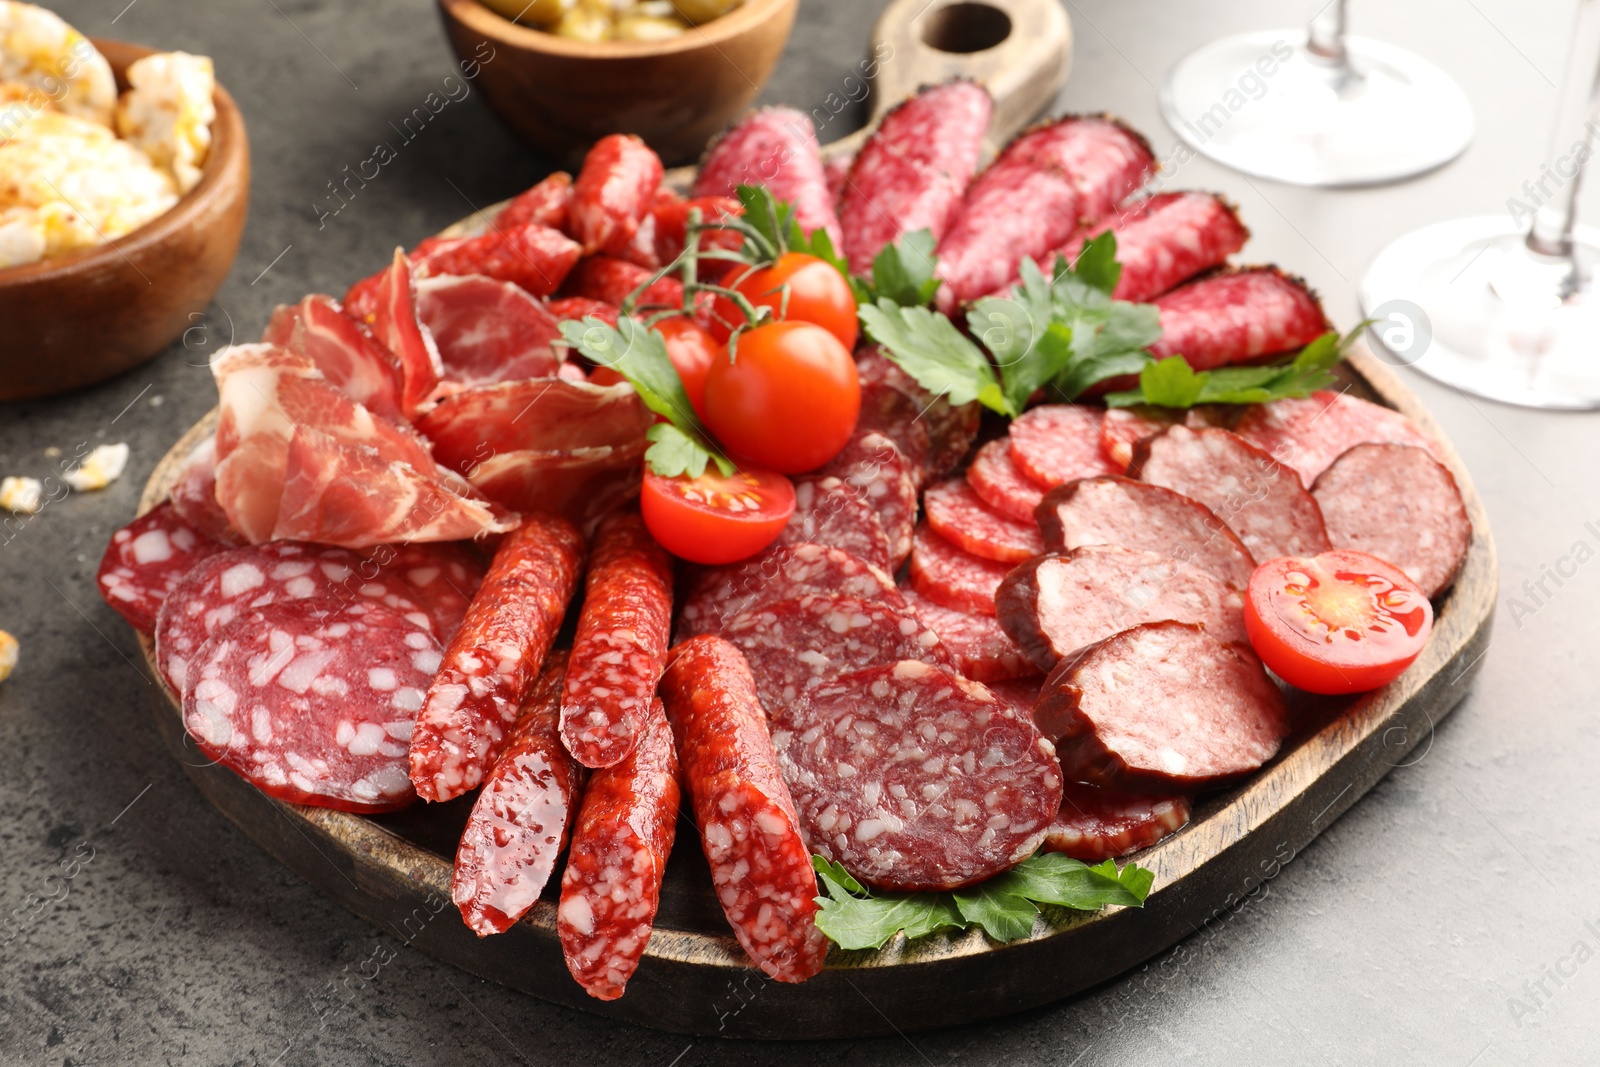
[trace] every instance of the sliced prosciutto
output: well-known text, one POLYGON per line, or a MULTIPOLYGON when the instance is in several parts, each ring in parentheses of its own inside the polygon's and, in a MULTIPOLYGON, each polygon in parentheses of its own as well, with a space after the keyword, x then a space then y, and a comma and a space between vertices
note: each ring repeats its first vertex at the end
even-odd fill
POLYGON ((442 363, 442 390, 522 379, 553 377, 562 363, 550 346, 559 336, 559 319, 542 303, 512 283, 478 275, 430 277, 416 283, 417 315, 435 341, 442 363))
POLYGON ((352 399, 380 417, 403 419, 404 371, 397 356, 374 338, 356 318, 344 312, 332 297, 313 293, 294 305, 283 305, 275 309, 261 340, 308 356, 331 382, 352 399))
POLYGON ((262 343, 227 348, 211 363, 219 394, 219 417, 216 441, 216 500, 234 527, 252 544, 275 539, 308 540, 354 548, 395 541, 454 541, 514 528, 514 518, 476 495, 465 481, 436 465, 422 440, 409 427, 377 416, 332 385, 307 355, 262 343))
POLYGON ((380 275, 371 299, 372 314, 371 325, 375 338, 398 358, 402 374, 401 409, 409 416, 432 394, 443 373, 440 356, 431 334, 418 318, 411 267, 401 249, 396 248, 391 265, 380 275))

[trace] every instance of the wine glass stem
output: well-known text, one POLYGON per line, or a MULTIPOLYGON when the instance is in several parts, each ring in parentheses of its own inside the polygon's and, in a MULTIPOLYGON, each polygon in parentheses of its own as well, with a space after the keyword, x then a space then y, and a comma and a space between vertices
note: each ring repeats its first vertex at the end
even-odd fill
POLYGON ((1600 102, 1600 0, 1579 0, 1578 14, 1560 97, 1548 164, 1531 184, 1541 196, 1526 242, 1529 250, 1541 256, 1573 257, 1573 236, 1577 198, 1589 158, 1595 150, 1596 107, 1600 102), (1552 183, 1556 188, 1546 191, 1552 183))
POLYGON ((1345 45, 1346 23, 1346 0, 1330 0, 1312 18, 1309 25, 1307 49, 1311 54, 1329 63, 1343 65, 1347 62, 1347 53, 1345 45))

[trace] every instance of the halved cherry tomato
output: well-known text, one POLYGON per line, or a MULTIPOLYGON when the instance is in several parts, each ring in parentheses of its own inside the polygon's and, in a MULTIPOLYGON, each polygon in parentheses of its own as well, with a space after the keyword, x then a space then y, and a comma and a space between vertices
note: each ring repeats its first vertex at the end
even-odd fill
POLYGON ((815 470, 839 453, 854 432, 860 408, 860 384, 853 356, 832 334, 819 326, 801 321, 765 324, 739 335, 733 355, 725 354, 713 363, 704 387, 705 424, 732 454, 747 457, 756 465, 789 474, 815 470))
POLYGON ((767 471, 740 471, 726 478, 712 465, 698 478, 658 476, 646 467, 641 494, 641 514, 651 535, 671 554, 701 564, 723 564, 747 558, 774 542, 795 509, 795 490, 785 476, 767 471))
POLYGON ((1249 582, 1244 614, 1249 641, 1266 666, 1292 685, 1318 694, 1345 694, 1375 689, 1393 680, 1413 662, 1427 641, 1434 616, 1428 599, 1411 579, 1391 564, 1364 553, 1338 549, 1311 557, 1283 557, 1260 564, 1249 582))
MULTIPOLYGON (((703 399, 706 378, 712 364, 723 350, 706 329, 690 319, 679 317, 662 319, 654 328, 662 334, 669 359, 678 373, 691 404, 697 415, 704 418, 703 399)), ((606 386, 626 381, 620 373, 608 366, 596 366, 588 373, 591 384, 606 386)))
MULTIPOLYGON (((839 271, 822 259, 808 254, 791 252, 783 255, 772 265, 761 268, 751 267, 733 276, 729 285, 758 307, 769 307, 780 320, 814 323, 833 334, 847 350, 853 350, 858 336, 857 305, 849 283, 839 271)), ((725 343, 733 329, 746 323, 746 317, 734 302, 720 295, 714 302, 712 312, 712 332, 718 341, 725 343)))

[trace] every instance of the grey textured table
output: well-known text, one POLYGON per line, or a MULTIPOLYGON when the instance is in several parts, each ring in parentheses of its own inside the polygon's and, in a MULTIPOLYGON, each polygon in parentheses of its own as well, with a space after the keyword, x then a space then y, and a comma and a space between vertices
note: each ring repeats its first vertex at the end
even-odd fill
MULTIPOLYGON (((425 957, 332 904, 282 868, 204 802, 157 740, 132 632, 96 596, 92 573, 110 531, 129 517, 143 481, 169 442, 214 402, 206 358, 228 339, 253 340, 273 303, 343 286, 379 265, 389 251, 532 182, 545 168, 496 124, 475 94, 450 105, 336 216, 328 188, 451 72, 451 57, 427 2, 75 0, 57 5, 85 32, 210 54, 250 122, 256 172, 249 229, 231 280, 185 341, 148 367, 74 397, 0 409, 0 473, 44 475, 82 442, 130 441, 132 468, 112 489, 55 503, 0 542, 0 625, 22 639, 22 664, 0 691, 0 912, 11 914, 0 956, 0 1062, 9 1063, 654 1063, 1040 1063, 1570 1064, 1600 1062, 1600 911, 1593 657, 1600 568, 1583 565, 1600 547, 1600 500, 1594 466, 1600 416, 1540 415, 1476 401, 1410 376, 1463 453, 1489 505, 1503 568, 1498 636, 1473 692, 1414 754, 1245 906, 1149 966, 1076 1001, 975 1027, 866 1042, 755 1048, 613 1025, 490 985, 425 957)), ((1248 256, 1306 274, 1343 324, 1355 320, 1354 287, 1371 256, 1390 238, 1424 222, 1499 210, 1540 167, 1573 6, 1492 0, 1419 0, 1405 5, 1354 4, 1355 27, 1408 46, 1439 62, 1468 88, 1481 128, 1465 157, 1422 180, 1362 192, 1324 193, 1253 182, 1198 160, 1182 166, 1176 184, 1225 190, 1256 232, 1248 256)), ((1157 113, 1155 84, 1183 51, 1216 35, 1305 19, 1310 5, 1095 0, 1071 5, 1078 55, 1061 107, 1122 113, 1168 154, 1175 140, 1157 113)), ((879 3, 810 0, 765 99, 817 106, 859 62, 879 3)))

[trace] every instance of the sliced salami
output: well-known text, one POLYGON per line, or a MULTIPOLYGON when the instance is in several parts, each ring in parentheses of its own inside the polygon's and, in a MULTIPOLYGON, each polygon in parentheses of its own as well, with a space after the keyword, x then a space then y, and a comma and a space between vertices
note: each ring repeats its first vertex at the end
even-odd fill
POLYGON ((1436 443, 1399 412, 1350 395, 1324 390, 1302 399, 1287 398, 1251 407, 1235 426, 1235 432, 1272 455, 1278 462, 1297 471, 1307 487, 1342 454, 1359 444, 1384 443, 1414 446, 1424 449, 1437 460, 1440 456, 1436 443))
POLYGON ((1133 792, 1186 793, 1221 784, 1257 769, 1275 755, 1287 731, 1285 699, 1247 645, 1225 645, 1199 627, 1172 621, 1137 626, 1108 638, 1074 661, 1064 661, 1046 681, 1034 714, 1043 735, 1056 739, 1064 774, 1070 779, 1133 792))
POLYGON ((778 718, 813 689, 845 673, 881 663, 907 659, 947 665, 951 658, 935 633, 910 609, 852 597, 813 594, 790 600, 763 603, 729 620, 719 635, 739 649, 749 665, 760 701, 770 717, 778 718))
POLYGON ((924 523, 916 531, 910 563, 911 584, 919 594, 947 608, 987 615, 995 612, 995 592, 1012 566, 974 555, 947 541, 924 523))
POLYGON ((1125 408, 1107 408, 1101 422, 1101 449, 1110 466, 1117 472, 1125 471, 1131 459, 1134 446, 1140 441, 1157 433, 1169 426, 1184 421, 1183 412, 1155 407, 1140 406, 1125 408))
POLYGON ((681 308, 683 303, 683 285, 677 278, 667 277, 651 282, 652 271, 623 259, 604 255, 593 255, 578 264, 566 281, 564 292, 568 298, 579 297, 619 307, 632 296, 637 308, 681 308))
POLYGON ((1106 545, 1092 545, 1061 555, 1043 556, 1019 567, 1006 577, 995 596, 999 623, 1036 666, 1046 671, 1116 633, 1144 623, 1169 620, 1200 625, 1222 642, 1246 642, 1240 593, 1209 574, 1155 554, 1106 545))
POLYGON ((673 562, 651 535, 637 512, 614 512, 597 528, 587 574, 585 595, 566 675, 565 689, 560 702, 561 738, 575 759, 586 767, 608 767, 626 758, 642 729, 664 665, 670 637, 673 596, 673 562))
POLYGON ((1421 448, 1398 444, 1361 444, 1347 451, 1318 477, 1312 490, 1323 512, 1332 547, 1366 552, 1398 567, 1432 599, 1450 585, 1464 563, 1471 542, 1472 526, 1452 473, 1421 448))
POLYGON ((1128 470, 1129 477, 1174 490, 1205 505, 1235 532, 1257 563, 1283 556, 1314 555, 1330 547, 1321 510, 1294 471, 1279 464, 1270 455, 1233 432, 1215 428, 1192 429, 1175 425, 1137 445, 1128 470))
POLYGON ((943 668, 915 660, 878 666, 843 676, 823 686, 774 725, 773 738, 811 849, 841 864, 861 882, 881 889, 903 891, 945 890, 980 882, 1016 864, 1036 850, 1060 806, 1061 774, 1053 748, 1027 716, 983 686, 943 668))
POLYGON ((348 549, 294 542, 269 542, 216 553, 198 562, 170 592, 159 613, 155 633, 159 671, 181 695, 188 688, 190 663, 201 647, 218 629, 246 613, 278 602, 329 599, 346 604, 369 602, 391 609, 419 627, 433 629, 433 620, 414 598, 405 578, 386 573, 370 558, 348 549))
POLYGON ((831 197, 837 209, 854 157, 851 153, 836 153, 824 162, 824 174, 831 197))
POLYGON ((277 603, 242 613, 218 629, 196 654, 183 699, 184 727, 203 752, 276 799, 355 812, 382 812, 404 807, 416 798, 404 767, 410 736, 427 684, 440 660, 439 646, 427 631, 381 605, 317 598, 277 603))
POLYGON ((1020 522, 1034 522, 1036 508, 1044 496, 1044 491, 1039 484, 1025 474, 1012 458, 1009 439, 1000 438, 989 442, 980 448, 966 472, 966 479, 980 498, 993 509, 1020 522))
POLYGON ((705 570, 696 580, 682 606, 676 630, 679 641, 703 634, 714 634, 735 617, 762 604, 814 594, 846 596, 900 607, 905 604, 891 577, 879 567, 841 549, 809 542, 776 545, 745 561, 705 570))
POLYGON ((881 518, 862 490, 833 476, 809 476, 796 479, 794 485, 796 497, 795 511, 778 539, 781 544, 807 542, 823 544, 842 549, 885 570, 891 570, 894 566, 891 546, 881 518))
POLYGON ((104 602, 136 628, 153 635, 162 603, 200 561, 224 550, 224 546, 199 532, 182 518, 170 502, 164 502, 113 533, 97 572, 97 583, 104 602))
POLYGON ((688 791, 718 900, 740 944, 761 970, 775 980, 797 984, 821 971, 829 941, 815 926, 817 885, 808 850, 748 666, 736 648, 717 637, 698 636, 673 648, 661 693, 679 753, 682 781, 688 791))
POLYGON ((941 307, 947 310, 999 289, 1013 279, 1023 257, 1044 264, 1050 254, 1065 244, 1081 223, 1104 216, 1148 179, 1154 169, 1154 155, 1142 137, 1114 120, 1099 116, 1066 116, 1019 135, 972 184, 939 245, 937 273, 944 283, 939 296, 941 307))
POLYGON ((581 321, 591 315, 615 327, 620 317, 620 308, 616 305, 604 301, 578 296, 550 300, 547 304, 548 308, 558 321, 577 320, 581 321))
POLYGON ((662 161, 638 136, 627 134, 614 134, 602 138, 592 146, 574 183, 567 215, 567 229, 583 246, 585 254, 603 253, 621 254, 632 241, 643 219, 649 216, 663 173, 662 161))
POLYGON ((981 557, 1007 563, 1021 562, 1045 552, 1036 521, 1017 520, 990 507, 979 497, 966 480, 957 478, 941 483, 928 489, 924 495, 924 505, 929 526, 942 537, 965 550, 981 557))
POLYGON ((673 846, 680 803, 679 768, 671 730, 660 700, 650 701, 635 746, 622 761, 593 773, 586 786, 570 844, 557 913, 557 930, 569 972, 590 995, 603 1001, 621 997, 648 943, 659 902, 666 865, 673 846))
POLYGON ((506 206, 494 217, 494 225, 503 228, 511 228, 532 223, 559 230, 565 230, 572 193, 573 182, 571 176, 562 170, 552 173, 521 194, 507 202, 506 206))
POLYGON ((1042 679, 1041 672, 1003 630, 995 617, 950 609, 908 590, 907 603, 926 627, 937 635, 958 671, 967 678, 987 683, 1024 678, 1042 679))
POLYGON ((836 248, 842 247, 842 235, 821 158, 814 126, 806 113, 787 107, 769 107, 750 113, 712 143, 700 165, 692 195, 733 197, 739 184, 765 185, 776 199, 792 204, 796 220, 805 232, 825 230, 836 248))
MULTIPOLYGON (((891 431, 884 429, 921 468, 921 481, 936 480, 949 474, 961 464, 976 437, 981 422, 981 407, 975 402, 957 406, 950 404, 944 396, 931 393, 897 365, 888 359, 874 346, 861 355, 857 362, 858 374, 862 383, 864 410, 870 382, 874 391, 884 386, 904 396, 915 413, 915 420, 925 424, 928 437, 928 450, 920 455, 891 431)), ((869 425, 864 421, 857 425, 869 425)))
POLYGON ((875 255, 906 232, 928 230, 936 241, 944 234, 978 165, 993 106, 989 91, 970 81, 954 80, 924 89, 887 112, 855 157, 838 196, 839 219, 844 235, 843 250, 854 273, 869 274, 875 255))
POLYGON ((522 712, 506 738, 503 750, 475 800, 458 844, 452 878, 452 898, 467 925, 481 937, 505 932, 535 904, 549 880, 575 814, 586 771, 567 754, 559 735, 559 708, 565 655, 557 653, 541 672, 522 712))
POLYGON ((1047 489, 1074 479, 1122 472, 1105 457, 1101 445, 1101 426, 1104 409, 1074 404, 1050 404, 1032 408, 1011 423, 1010 448, 1012 458, 1027 477, 1047 489))
POLYGON ((398 591, 415 601, 432 620, 434 634, 442 644, 447 644, 457 631, 473 598, 481 585, 486 569, 483 557, 463 542, 442 542, 377 546, 363 553, 364 560, 357 573, 372 574, 375 566, 379 576, 397 578, 403 583, 398 591))
POLYGON ((1191 813, 1191 802, 1187 796, 1154 796, 1123 793, 1080 783, 1068 783, 1064 788, 1061 810, 1051 826, 1042 847, 1043 851, 1058 852, 1088 863, 1117 858, 1153 845, 1186 825, 1191 813))
POLYGON ((172 505, 180 517, 197 531, 214 540, 229 546, 244 544, 244 538, 233 526, 217 500, 215 438, 213 434, 205 438, 192 450, 169 494, 172 505))
POLYGON ((1071 482, 1048 493, 1038 512, 1043 541, 1050 552, 1066 552, 1092 545, 1110 545, 1151 553, 1178 564, 1187 564, 1212 575, 1232 588, 1244 591, 1255 568, 1255 561, 1234 532, 1202 504, 1171 489, 1114 475, 1071 482))
POLYGON ((447 646, 442 667, 433 681, 411 742, 410 773, 419 795, 430 801, 446 801, 479 785, 505 745, 507 731, 515 724, 566 613, 582 568, 585 543, 569 523, 553 516, 531 513, 502 542, 459 630, 447 646))
POLYGON ((908 458, 890 438, 874 431, 858 431, 835 458, 821 470, 823 474, 839 478, 858 491, 875 510, 888 538, 890 571, 897 570, 909 555, 918 510, 917 473, 908 458))
POLYGON ((1331 329, 1317 296, 1299 279, 1267 266, 1208 275, 1159 297, 1153 302, 1160 310, 1162 335, 1149 349, 1159 359, 1179 353, 1198 371, 1300 348, 1331 329))
POLYGON ((857 363, 860 378, 861 402, 856 432, 870 431, 879 433, 890 439, 910 461, 918 488, 927 478, 934 447, 929 423, 924 419, 922 409, 908 394, 880 379, 868 377, 864 372, 873 369, 865 359, 857 363))
MULTIPOLYGON (((1161 193, 1132 203, 1109 224, 1093 228, 1084 238, 1109 230, 1116 236, 1116 258, 1122 269, 1113 297, 1140 304, 1213 267, 1220 266, 1244 245, 1250 234, 1240 221, 1235 207, 1216 194, 1187 191, 1161 193)), ((1084 240, 1076 237, 1061 252, 1075 261, 1084 240)))
POLYGON ((1037 673, 1028 677, 1005 680, 995 680, 984 682, 985 686, 1017 710, 1025 718, 1032 719, 1034 707, 1040 695, 1045 676, 1037 673))

